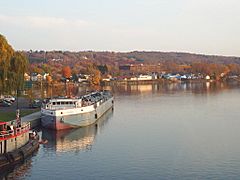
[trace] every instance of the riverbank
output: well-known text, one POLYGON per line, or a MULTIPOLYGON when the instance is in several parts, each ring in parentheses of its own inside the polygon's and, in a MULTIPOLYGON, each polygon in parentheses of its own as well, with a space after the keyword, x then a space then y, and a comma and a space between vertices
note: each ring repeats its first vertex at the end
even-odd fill
MULTIPOLYGON (((11 121, 16 119, 16 111, 9 111, 5 112, 1 112, 0 115, 0 122, 6 122, 11 121)), ((30 109, 26 110, 21 110, 20 114, 21 116, 22 117, 32 114, 39 111, 39 109, 30 109)))

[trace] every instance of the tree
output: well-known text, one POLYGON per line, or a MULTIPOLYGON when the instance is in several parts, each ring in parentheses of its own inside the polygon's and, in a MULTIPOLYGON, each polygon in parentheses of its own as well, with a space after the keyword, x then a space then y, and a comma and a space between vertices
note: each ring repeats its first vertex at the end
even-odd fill
POLYGON ((11 78, 9 78, 9 87, 16 89, 14 90, 19 90, 23 88, 24 84, 24 73, 26 72, 28 65, 28 61, 25 55, 19 52, 15 52, 13 57, 12 57, 10 62, 11 66, 8 73, 9 73, 11 78))
POLYGON ((234 75, 239 75, 240 73, 240 65, 236 64, 229 64, 228 67, 230 71, 231 74, 234 75))
POLYGON ((1 93, 10 92, 10 93, 14 90, 18 90, 22 88, 23 88, 24 78, 24 73, 26 72, 28 64, 28 61, 24 54, 23 54, 19 52, 14 52, 13 48, 10 46, 4 36, 0 35, 0 73, 1 71, 0 78, 1 83, 0 88, 1 93))
POLYGON ((47 83, 50 84, 51 84, 52 80, 52 78, 49 74, 48 76, 46 76, 47 83))
POLYGON ((108 68, 106 64, 105 65, 101 65, 97 66, 98 70, 102 73, 100 74, 104 74, 108 73, 108 68))
POLYGON ((166 63, 162 63, 164 64, 162 65, 164 70, 168 72, 175 72, 173 73, 179 72, 179 65, 173 62, 164 62, 166 63))
POLYGON ((94 85, 100 85, 101 74, 99 70, 95 70, 93 76, 92 77, 91 84, 94 85))
POLYGON ((91 66, 90 64, 87 68, 87 72, 91 75, 90 82, 91 85, 98 85, 100 84, 101 74, 101 73, 96 66, 96 65, 91 64, 91 66))
POLYGON ((65 66, 64 68, 63 66, 62 73, 63 77, 67 78, 66 79, 71 77, 71 68, 69 66, 65 66))
POLYGON ((24 74, 27 70, 28 62, 27 58, 23 54, 19 52, 15 52, 12 48, 8 43, 4 36, 0 35, 0 91, 1 93, 10 92, 14 90, 18 90, 22 88, 23 88, 24 78, 24 74))
POLYGON ((47 73, 51 73, 51 70, 48 64, 42 64, 42 67, 41 67, 44 72, 47 73))
POLYGON ((9 78, 11 78, 8 73, 9 72, 10 64, 10 60, 12 57, 14 53, 14 52, 13 48, 9 45, 6 39, 3 35, 0 34, 0 94, 7 90, 7 82, 9 78))

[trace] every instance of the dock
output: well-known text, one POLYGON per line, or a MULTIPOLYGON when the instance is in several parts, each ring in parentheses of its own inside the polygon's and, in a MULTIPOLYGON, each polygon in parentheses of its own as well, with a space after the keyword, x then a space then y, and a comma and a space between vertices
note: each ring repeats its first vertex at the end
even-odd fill
POLYGON ((30 127, 33 128, 40 125, 41 123, 41 112, 39 111, 34 113, 33 113, 23 117, 21 117, 21 121, 24 122, 30 122, 30 127))

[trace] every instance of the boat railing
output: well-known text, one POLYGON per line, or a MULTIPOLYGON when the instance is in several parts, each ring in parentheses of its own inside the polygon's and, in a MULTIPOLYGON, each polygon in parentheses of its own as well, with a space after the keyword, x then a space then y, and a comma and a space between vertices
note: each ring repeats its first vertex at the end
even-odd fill
POLYGON ((63 110, 76 108, 83 107, 81 106, 75 106, 63 107, 59 107, 55 106, 57 107, 52 106, 51 107, 45 108, 43 109, 50 110, 63 110))
POLYGON ((13 129, 8 130, 4 130, 0 131, 0 141, 5 140, 9 138, 15 137, 27 132, 30 130, 30 123, 25 123, 25 124, 19 127, 14 127, 13 125, 13 129))
POLYGON ((50 110, 64 110, 69 109, 80 108, 90 106, 98 103, 98 101, 101 105, 102 104, 112 97, 111 94, 105 93, 104 93, 100 96, 96 96, 92 98, 88 98, 91 96, 84 96, 86 97, 82 98, 82 102, 78 104, 74 104, 74 106, 68 106, 62 107, 62 105, 50 105, 45 104, 43 107, 43 109, 50 110))

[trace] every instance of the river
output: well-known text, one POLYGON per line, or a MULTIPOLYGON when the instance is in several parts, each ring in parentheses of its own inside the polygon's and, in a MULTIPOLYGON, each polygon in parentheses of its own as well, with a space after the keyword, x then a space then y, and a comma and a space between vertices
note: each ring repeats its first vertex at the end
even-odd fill
POLYGON ((239 109, 240 105, 240 88, 239 84, 231 84, 203 82, 205 83, 180 83, 164 84, 142 85, 119 85, 115 87, 104 87, 113 91, 115 99, 114 110, 109 111, 94 125, 84 128, 56 132, 48 130, 42 130, 39 133, 43 139, 47 139, 48 143, 40 146, 38 152, 24 163, 2 176, 6 178, 29 179, 130 179, 146 180, 147 179, 239 179, 240 175, 240 129, 239 109))

